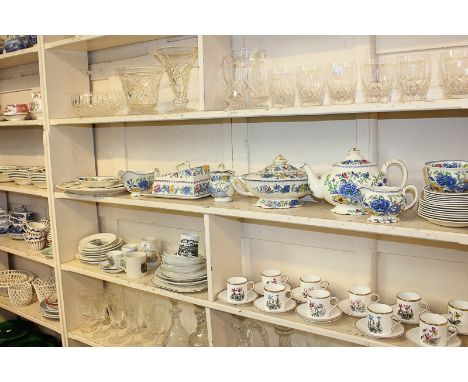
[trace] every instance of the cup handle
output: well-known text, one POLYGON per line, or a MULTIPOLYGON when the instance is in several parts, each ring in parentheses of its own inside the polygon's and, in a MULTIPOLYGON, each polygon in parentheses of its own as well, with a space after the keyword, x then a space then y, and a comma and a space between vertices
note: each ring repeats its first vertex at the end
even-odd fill
POLYGON ((409 186, 404 187, 403 191, 405 194, 409 192, 410 193, 413 195, 413 200, 410 204, 405 206, 404 210, 407 210, 414 206, 418 199, 418 192, 416 187, 412 185, 407 185, 409 186))
POLYGON ((376 298, 374 302, 376 303, 380 301, 380 296, 376 293, 372 293, 370 299, 371 297, 371 302, 374 296, 376 298))
POLYGON ((452 328, 454 332, 450 335, 447 338, 447 344, 448 342, 451 338, 455 336, 459 333, 459 329, 456 326, 452 325, 448 325, 448 326, 447 330, 448 329, 452 328))
POLYGON ((338 303, 339 301, 337 297, 331 297, 330 300, 330 304, 333 301, 335 301, 335 305, 334 303, 333 305, 329 312, 329 317, 331 314, 331 313, 333 310, 338 308, 338 303))
POLYGON ((401 323, 401 319, 400 317, 396 315, 393 315, 391 316, 392 320, 396 321, 396 322, 391 328, 391 332, 393 332, 394 328, 395 328, 401 323))
POLYGON ((420 301, 419 306, 424 309, 419 313, 421 314, 427 311, 428 311, 429 307, 429 306, 426 302, 422 301, 420 301))
POLYGON ((246 196, 253 196, 251 192, 249 191, 248 190, 244 182, 241 177, 236 176, 231 179, 231 183, 234 189, 240 194, 246 196))
POLYGON ((407 180, 408 174, 406 166, 403 162, 397 159, 390 159, 392 160, 387 160, 383 165, 381 169, 383 173, 387 176, 387 171, 389 167, 395 165, 399 167, 401 169, 402 173, 402 179, 400 187, 401 188, 405 187, 407 180))
POLYGON ((286 284, 289 279, 289 277, 285 275, 282 275, 281 278, 281 282, 283 285, 286 284), (284 277, 284 281, 283 279, 284 277))
POLYGON ((285 294, 285 295, 287 298, 286 302, 285 300, 285 306, 284 308, 285 310, 288 305, 289 301, 290 301, 294 298, 293 297, 292 291, 287 291, 285 294), (289 296, 289 297, 286 296, 290 295, 289 296))
POLYGON ((322 280, 320 284, 320 287, 323 289, 328 289, 329 285, 329 282, 324 280, 322 280), (326 286, 323 285, 326 284, 326 286))
POLYGON ((255 282, 253 281, 248 281, 247 284, 247 294, 248 294, 252 291, 253 291, 255 286, 255 282), (249 286, 250 285, 253 287, 249 288, 249 286))

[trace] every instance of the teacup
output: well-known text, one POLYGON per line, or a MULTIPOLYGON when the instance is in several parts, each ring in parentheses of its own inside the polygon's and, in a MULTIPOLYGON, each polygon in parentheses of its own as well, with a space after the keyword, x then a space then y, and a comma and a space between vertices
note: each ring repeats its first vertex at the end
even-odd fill
POLYGON ((286 291, 286 287, 281 284, 277 284, 271 283, 264 286, 264 291, 265 307, 267 310, 274 311, 284 310, 286 308, 287 304, 292 298, 292 291, 286 291))
POLYGON ((183 233, 180 240, 178 252, 179 256, 190 257, 198 257, 198 253, 199 235, 194 233, 183 233))
POLYGON ((399 221, 397 216, 402 212, 407 210, 414 206, 418 198, 418 192, 415 186, 410 185, 402 188, 398 187, 383 186, 370 188, 368 187, 361 187, 361 200, 362 206, 365 212, 371 215, 367 220, 376 223, 395 223, 399 221), (413 195, 413 199, 411 203, 407 203, 406 193, 410 193, 413 195))
POLYGON ((262 283, 263 287, 264 287, 269 284, 284 284, 289 280, 288 276, 284 275, 281 274, 281 271, 274 269, 267 269, 262 271, 262 283))
POLYGON ((449 325, 448 320, 442 315, 428 312, 424 312, 419 317, 419 340, 422 345, 426 346, 441 347, 445 347, 450 339, 458 334, 458 328, 453 325, 449 325), (448 336, 448 329, 451 328, 455 332, 448 336))
POLYGON ((391 335, 393 331, 400 323, 401 319, 397 315, 393 315, 393 309, 390 305, 379 303, 374 303, 367 306, 368 316, 367 315, 368 323, 368 331, 374 335, 387 337, 391 335))
POLYGON ((13 104, 9 105, 6 105, 4 114, 9 114, 28 113, 29 111, 29 106, 26 104, 13 104))
POLYGON ((124 269, 127 274, 128 278, 139 278, 145 276, 147 271, 146 253, 142 252, 132 252, 125 255, 125 265, 121 267, 124 269))
POLYGON ((468 301, 464 300, 457 299, 448 301, 448 319, 449 323, 457 327, 462 334, 468 334, 468 301))
POLYGON ((354 313, 365 313, 367 306, 374 302, 378 302, 380 300, 380 296, 377 294, 372 292, 370 288, 366 286, 357 286, 355 285, 350 288, 348 292, 349 306, 350 311, 354 313), (375 301, 372 299, 375 298, 375 301))
POLYGON ((442 160, 438 161, 425 162, 425 171, 426 179, 433 190, 440 192, 464 192, 468 191, 468 181, 467 177, 468 169, 468 160, 442 160))
POLYGON ((111 268, 116 269, 120 268, 123 265, 122 262, 124 254, 121 250, 113 250, 105 253, 108 259, 108 262, 111 268))
POLYGON ((309 290, 308 295, 307 302, 309 307, 308 312, 309 317, 314 318, 325 318, 329 317, 333 309, 337 309, 338 299, 334 296, 332 297, 330 291, 323 289, 318 290, 309 290), (330 303, 334 300, 334 304, 330 303))
POLYGON ((230 170, 225 170, 225 166, 222 162, 215 171, 210 172, 209 192, 216 202, 228 202, 232 201, 232 196, 235 191, 231 183, 232 177, 234 176, 234 172, 230 170))
POLYGON ((401 319, 403 321, 409 321, 418 320, 419 315, 427 311, 429 307, 427 303, 422 301, 420 295, 414 292, 399 292, 397 295, 397 314, 401 319))
POLYGON ((302 292, 302 296, 307 299, 308 293, 310 290, 321 289, 327 289, 329 285, 329 281, 321 280, 320 276, 311 274, 307 274, 300 277, 300 287, 302 292))
POLYGON ((252 281, 248 281, 245 277, 236 276, 227 278, 227 300, 234 302, 240 302, 245 301, 248 297, 248 293, 254 289, 255 283, 252 281))

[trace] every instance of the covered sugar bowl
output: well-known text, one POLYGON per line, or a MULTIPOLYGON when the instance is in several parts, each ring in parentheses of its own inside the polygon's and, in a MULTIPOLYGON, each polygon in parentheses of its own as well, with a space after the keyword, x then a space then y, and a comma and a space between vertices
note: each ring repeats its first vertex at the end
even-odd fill
POLYGON ((234 172, 230 170, 225 170, 225 165, 222 163, 220 163, 215 171, 211 171, 210 174, 209 191, 215 202, 228 202, 232 201, 232 196, 235 192, 231 182, 234 172))

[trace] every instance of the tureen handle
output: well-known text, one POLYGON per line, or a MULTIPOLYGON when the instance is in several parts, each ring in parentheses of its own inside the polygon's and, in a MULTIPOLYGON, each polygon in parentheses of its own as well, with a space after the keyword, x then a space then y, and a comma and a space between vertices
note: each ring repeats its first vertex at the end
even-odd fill
POLYGON ((231 183, 234 189, 240 194, 246 196, 253 196, 252 193, 249 192, 245 184, 245 183, 240 176, 237 176, 232 178, 231 183))
POLYGON ((387 171, 390 166, 397 166, 401 169, 402 173, 402 180, 400 185, 400 189, 401 188, 405 187, 407 180, 408 175, 406 165, 401 161, 397 159, 392 159, 387 161, 383 164, 383 165, 381 169, 385 176, 387 176, 387 171))

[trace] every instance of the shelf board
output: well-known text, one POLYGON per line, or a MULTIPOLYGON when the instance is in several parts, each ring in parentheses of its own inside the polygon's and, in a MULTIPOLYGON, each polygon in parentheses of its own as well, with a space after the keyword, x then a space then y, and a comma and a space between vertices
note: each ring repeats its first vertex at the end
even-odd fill
POLYGON ((464 245, 468 245, 468 228, 454 228, 435 225, 418 216, 415 207, 399 216, 401 222, 393 224, 378 224, 367 222, 367 216, 358 216, 338 215, 330 211, 332 206, 325 202, 312 202, 304 201, 302 207, 290 209, 264 209, 253 206, 257 198, 252 198, 236 195, 231 203, 215 203, 211 197, 195 200, 182 200, 146 197, 132 197, 128 194, 123 196, 103 197, 85 196, 59 192, 55 192, 54 196, 58 198, 128 206, 203 214, 207 214, 237 218, 257 220, 280 223, 368 233, 437 241, 458 243, 464 245))
POLYGON ((43 197, 47 199, 48 195, 47 189, 42 189, 37 187, 33 185, 17 185, 16 183, 12 182, 7 182, 3 183, 0 183, 0 191, 10 192, 30 195, 43 197))
POLYGON ((42 127, 43 125, 43 120, 41 119, 37 119, 35 120, 30 120, 10 121, 0 121, 0 127, 14 127, 29 126, 42 127))
POLYGON ((72 37, 44 44, 46 50, 53 49, 81 51, 92 51, 116 47, 130 44, 137 43, 170 37, 169 35, 130 35, 132 36, 124 35, 77 35, 72 37))
POLYGON ((55 267, 54 260, 45 256, 41 254, 41 251, 37 251, 31 250, 28 244, 23 240, 16 240, 12 239, 6 235, 0 235, 0 251, 2 251, 21 257, 40 263, 47 265, 51 267, 55 267))
POLYGON ((0 307, 26 319, 52 330, 58 333, 61 333, 61 328, 59 320, 48 319, 42 316, 39 312, 39 302, 37 301, 29 305, 22 307, 15 306, 10 303, 9 298, 4 296, 0 296, 0 307))
POLYGON ((138 115, 126 115, 102 117, 71 118, 51 119, 50 124, 55 125, 103 124, 120 123, 156 122, 165 121, 194 120, 245 118, 283 117, 298 116, 328 115, 349 114, 401 112, 414 111, 453 110, 468 110, 468 98, 466 99, 453 99, 400 103, 402 102, 378 103, 368 103, 344 105, 329 105, 309 107, 301 107, 258 109, 236 110, 202 111, 198 111, 182 113, 169 113, 138 115))
MULTIPOLYGON (((72 330, 68 332, 68 338, 70 338, 92 347, 116 347, 114 346, 123 347, 127 347, 126 342, 119 344, 113 344, 109 342, 109 338, 113 335, 113 331, 109 325, 104 325, 103 328, 109 331, 109 335, 105 337, 101 338, 94 338, 93 335, 94 332, 88 333, 83 333, 79 328, 72 330)), ((145 339, 141 339, 141 334, 136 334, 135 339, 139 342, 138 347, 149 346, 154 346, 153 343, 155 341, 145 339)), ((127 329, 122 329, 120 330, 124 331, 127 329)), ((125 333, 125 336, 130 336, 125 333)))
POLYGON ((11 67, 33 63, 38 62, 38 45, 36 44, 35 46, 21 50, 15 51, 14 52, 6 53, 0 55, 0 69, 10 68, 11 67))

